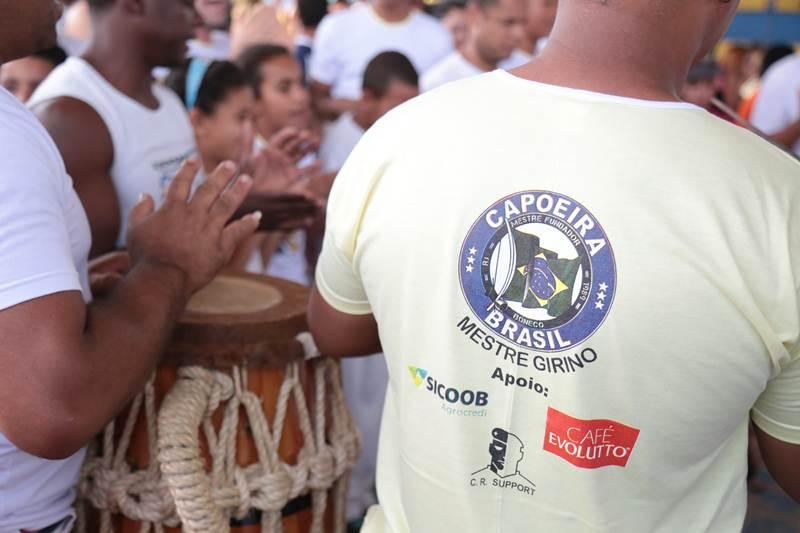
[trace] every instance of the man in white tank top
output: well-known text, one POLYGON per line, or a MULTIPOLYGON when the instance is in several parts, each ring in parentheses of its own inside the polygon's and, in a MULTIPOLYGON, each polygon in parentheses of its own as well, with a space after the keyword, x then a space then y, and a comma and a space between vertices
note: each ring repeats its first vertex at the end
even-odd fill
MULTIPOLYGON (((160 206, 172 177, 183 161, 196 153, 194 134, 185 109, 172 91, 153 83, 151 73, 155 67, 174 67, 184 62, 188 42, 200 20, 192 4, 181 0, 146 1, 139 12, 126 2, 114 0, 89 0, 94 34, 86 52, 81 58, 71 58, 53 73, 38 89, 29 103, 58 146, 89 218, 92 235, 92 257, 123 247, 127 217, 141 193, 149 193, 160 206)), ((281 221, 274 219, 294 216, 287 207, 299 207, 300 215, 307 216, 310 205, 295 198, 288 199, 288 206, 282 197, 262 197, 258 205, 265 213, 264 226, 274 225, 281 221)))

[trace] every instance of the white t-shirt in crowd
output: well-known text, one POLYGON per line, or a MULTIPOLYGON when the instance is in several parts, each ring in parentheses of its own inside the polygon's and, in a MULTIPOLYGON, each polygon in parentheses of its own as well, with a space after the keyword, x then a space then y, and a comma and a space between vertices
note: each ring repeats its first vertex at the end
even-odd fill
MULTIPOLYGON (((172 91, 155 83, 152 90, 159 102, 158 110, 149 109, 117 90, 83 59, 72 57, 53 71, 35 92, 28 104, 32 108, 43 102, 60 97, 70 97, 83 101, 96 111, 107 127, 113 144, 114 154, 111 176, 117 195, 121 216, 118 246, 124 247, 128 215, 142 193, 149 193, 159 207, 174 176, 184 160, 196 154, 194 133, 184 106, 172 91)), ((200 175, 196 180, 196 184, 203 180, 200 175)))
POLYGON ((226 60, 230 58, 231 48, 231 41, 229 33, 221 30, 214 30, 210 32, 210 42, 204 42, 196 39, 192 39, 187 42, 188 50, 187 57, 202 59, 209 62, 220 60, 226 60))
MULTIPOLYGON (((86 215, 67 175, 60 154, 48 134, 32 114, 9 93, 0 87, 0 309, 6 309, 30 300, 63 291, 80 291, 87 302, 91 299, 87 267, 91 239, 86 215)), ((52 461, 38 458, 21 451, 0 434, 0 532, 7 533, 23 529, 38 530, 71 515, 74 491, 84 454, 82 450, 66 460, 52 461)))
POLYGON ((309 72, 311 79, 332 86, 331 95, 336 98, 357 100, 361 95, 364 70, 369 62, 380 53, 387 51, 397 51, 407 56, 420 75, 449 53, 453 48, 451 35, 435 18, 418 11, 413 11, 405 21, 394 23, 387 22, 379 17, 369 4, 356 4, 347 10, 329 15, 321 22, 315 37, 309 72))
POLYGON ((319 292, 336 309, 353 315, 375 314, 390 376, 381 432, 378 468, 379 507, 368 517, 364 532, 512 531, 652 533, 741 531, 746 508, 746 457, 749 419, 778 440, 800 445, 800 217, 800 165, 789 156, 751 133, 687 104, 636 100, 530 82, 499 70, 429 92, 391 112, 368 131, 336 179, 329 202, 326 237, 316 276, 319 292))
MULTIPOLYGON (((770 67, 766 73, 762 82, 760 91, 756 101, 751 119, 754 126, 770 135, 780 132, 800 119, 800 52, 780 60, 770 67)), ((795 154, 800 155, 800 139, 792 147, 795 154)))
POLYGON ((454 51, 422 75, 420 82, 421 91, 425 92, 431 90, 447 83, 467 78, 483 73, 483 71, 465 58, 461 52, 454 51))
POLYGON ((322 171, 326 173, 338 172, 342 167, 352 151, 366 131, 354 121, 352 113, 345 113, 336 120, 326 124, 323 128, 319 153, 319 159, 322 165, 322 171))

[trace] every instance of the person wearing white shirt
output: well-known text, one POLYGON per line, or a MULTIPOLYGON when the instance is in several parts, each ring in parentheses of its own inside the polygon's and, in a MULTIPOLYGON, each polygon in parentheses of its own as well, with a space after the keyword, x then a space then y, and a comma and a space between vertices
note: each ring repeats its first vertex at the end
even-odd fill
POLYGON ((326 124, 323 129, 319 155, 323 172, 337 172, 341 169, 350 153, 364 134, 374 123, 391 110, 419 94, 419 81, 418 74, 408 58, 399 52, 384 52, 372 59, 365 70, 362 93, 357 110, 353 113, 344 113, 336 121, 326 124))
POLYGON ((791 149, 796 155, 800 156, 800 53, 796 53, 781 60, 773 65, 765 74, 752 116, 753 124, 772 138, 776 142, 791 149))
POLYGON ((318 112, 326 118, 334 118, 347 111, 353 111, 360 96, 364 70, 371 59, 381 52, 395 50, 407 56, 418 72, 424 72, 453 50, 452 38, 447 30, 434 18, 416 9, 411 0, 374 0, 367 4, 357 4, 347 10, 329 15, 322 22, 317 31, 309 72, 313 99, 318 112))
MULTIPOLYGON (((68 532, 74 516, 73 503, 85 445, 114 417, 151 375, 189 297, 213 278, 224 265, 236 245, 257 228, 258 214, 225 226, 253 182, 244 177, 222 192, 233 177, 233 167, 221 167, 188 199, 197 164, 186 164, 174 179, 165 208, 154 211, 153 198, 143 195, 131 214, 127 241, 132 261, 130 272, 101 294, 98 283, 90 286, 88 259, 91 238, 87 217, 53 140, 31 112, 9 92, 0 87, 0 339, 0 405, 0 529, 2 533, 29 531, 68 532)), ((0 64, 56 44, 55 24, 62 10, 54 0, 27 0, 23 2, 5 2, 0 24, 0 64)))
MULTIPOLYGON (((367 130, 388 112, 419 94, 418 75, 408 58, 397 52, 384 52, 372 59, 365 70, 362 95, 357 112, 344 114, 324 128, 319 154, 323 172, 338 172, 367 130)), ((370 506, 376 503, 375 479, 380 421, 388 378, 385 360, 382 354, 342 361, 342 379, 348 403, 362 437, 362 453, 352 471, 347 503, 347 518, 349 523, 356 524, 370 506)))
POLYGON ((230 19, 231 4, 229 0, 194 0, 195 8, 203 23, 195 29, 195 38, 188 41, 188 57, 202 59, 206 61, 224 60, 229 58, 231 53, 231 41, 229 33, 226 29, 230 19))
POLYGON ((423 91, 427 91, 449 82, 469 77, 496 69, 501 61, 508 60, 523 37, 526 5, 524 0, 472 0, 467 7, 468 17, 470 28, 466 43, 461 50, 453 52, 439 63, 423 74, 421 84, 423 91))

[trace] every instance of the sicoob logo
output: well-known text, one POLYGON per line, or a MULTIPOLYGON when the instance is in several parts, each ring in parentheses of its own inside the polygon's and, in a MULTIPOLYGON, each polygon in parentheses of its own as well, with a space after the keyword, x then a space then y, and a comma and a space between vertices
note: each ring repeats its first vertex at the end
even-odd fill
POLYGON ((433 376, 425 369, 409 365, 408 369, 414 384, 418 388, 424 384, 427 391, 443 401, 442 410, 451 415, 464 416, 486 416, 486 408, 489 402, 489 394, 485 391, 454 387, 443 383, 433 376), (457 406, 475 407, 479 409, 462 409, 457 406))
POLYGON ((544 450, 554 454, 579 467, 592 469, 610 466, 625 467, 631 455, 640 431, 616 421, 603 419, 585 420, 575 418, 549 407, 544 442, 544 450))
POLYGON ((536 485, 520 471, 520 464, 523 460, 525 447, 521 439, 516 435, 500 428, 493 428, 491 435, 492 439, 488 449, 490 462, 487 466, 471 474, 470 487, 492 487, 511 490, 529 495, 534 495, 536 485))
POLYGON ((590 212, 576 201, 558 193, 543 191, 526 191, 501 199, 486 210, 474 224, 464 241, 460 255, 459 267, 462 290, 473 312, 488 326, 501 336, 519 345, 546 352, 559 352, 583 341, 593 334, 608 314, 616 290, 616 275, 614 255, 604 230, 590 212))

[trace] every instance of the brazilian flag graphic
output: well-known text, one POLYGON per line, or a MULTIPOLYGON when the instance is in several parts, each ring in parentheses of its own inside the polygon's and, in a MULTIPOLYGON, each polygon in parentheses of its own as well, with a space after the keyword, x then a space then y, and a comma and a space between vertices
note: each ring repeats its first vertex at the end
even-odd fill
POLYGON ((516 264, 510 284, 502 296, 503 300, 518 302, 526 309, 545 308, 551 317, 556 318, 565 313, 570 308, 573 289, 581 262, 580 258, 562 259, 554 252, 541 247, 538 236, 511 229, 516 253, 516 264))

